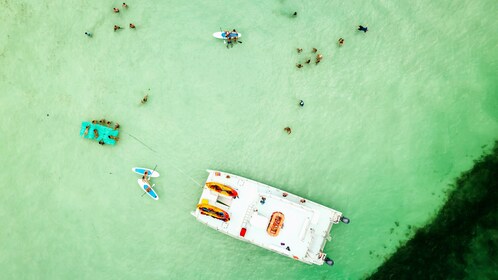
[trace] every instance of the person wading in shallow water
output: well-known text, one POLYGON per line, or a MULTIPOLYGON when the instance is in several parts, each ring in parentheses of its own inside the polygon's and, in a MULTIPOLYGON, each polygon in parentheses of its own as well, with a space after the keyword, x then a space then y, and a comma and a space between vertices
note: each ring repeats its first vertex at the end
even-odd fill
POLYGON ((148 94, 144 96, 141 102, 143 104, 147 102, 148 100, 148 94))

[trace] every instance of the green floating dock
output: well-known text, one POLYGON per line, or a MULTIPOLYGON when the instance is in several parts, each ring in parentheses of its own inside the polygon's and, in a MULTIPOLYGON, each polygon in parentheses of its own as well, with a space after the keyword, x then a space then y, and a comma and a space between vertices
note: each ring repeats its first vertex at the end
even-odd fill
POLYGON ((93 124, 90 122, 82 122, 81 128, 80 131, 80 136, 83 136, 84 138, 91 139, 95 140, 99 142, 102 140, 105 144, 111 145, 115 145, 116 141, 108 137, 111 136, 117 137, 119 133, 119 131, 99 124, 93 124), (88 125, 89 126, 89 130, 87 134, 88 135, 83 135, 86 129, 88 125), (94 130, 97 130, 99 137, 95 139, 95 135, 94 130))

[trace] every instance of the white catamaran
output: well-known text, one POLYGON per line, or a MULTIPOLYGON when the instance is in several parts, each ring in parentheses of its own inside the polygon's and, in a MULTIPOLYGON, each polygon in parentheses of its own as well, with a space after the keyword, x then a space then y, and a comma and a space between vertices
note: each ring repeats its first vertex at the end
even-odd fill
POLYGON ((236 238, 309 264, 322 265, 326 263, 331 266, 334 262, 323 252, 326 242, 330 240, 330 232, 332 225, 341 222, 349 223, 349 219, 343 216, 340 212, 279 189, 245 178, 224 172, 207 170, 209 174, 196 210, 192 214, 199 221, 221 232, 236 238))

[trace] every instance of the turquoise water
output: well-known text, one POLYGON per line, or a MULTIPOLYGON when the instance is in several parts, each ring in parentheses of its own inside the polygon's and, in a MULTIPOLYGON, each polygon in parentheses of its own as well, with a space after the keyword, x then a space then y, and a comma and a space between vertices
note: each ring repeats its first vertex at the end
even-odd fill
POLYGON ((472 166, 472 160, 489 149, 498 132, 497 52, 498 39, 489 28, 496 23, 492 1, 403 1, 393 2, 339 1, 231 1, 228 13, 226 1, 184 2, 132 1, 128 10, 112 13, 119 1, 103 3, 2 0, 0 6, 2 29, 0 36, 0 157, 2 165, 0 196, 0 276, 4 279, 177 279, 233 279, 243 277, 254 279, 359 279, 369 274, 413 234, 414 229, 428 223, 442 204, 455 176, 472 166), (275 186, 344 212, 353 222, 332 228, 332 240, 324 249, 337 264, 332 268, 309 266, 220 234, 197 222, 189 213, 195 208, 208 168, 227 171, 275 186), (119 144, 105 147, 78 136, 81 122, 104 118, 121 124, 119 144), (142 195, 131 166, 155 167, 162 175, 154 180, 160 199, 156 201, 142 195), (221 28, 235 28, 243 34, 242 43, 229 49, 210 35, 221 28), (297 69, 294 65, 314 57, 313 46, 324 56, 322 62, 297 69), (127 28, 113 32, 115 23, 126 28, 131 21, 138 27, 134 30, 127 28), (356 31, 358 23, 369 27, 367 34, 356 31), (139 104, 144 94, 150 94, 147 104, 139 104), (346 40, 343 48, 336 45, 340 36, 346 40), (288 126, 293 130, 289 136, 282 129, 288 126), (87 31, 94 33, 93 39, 83 35, 87 31), (297 10, 297 19, 288 16, 297 10))

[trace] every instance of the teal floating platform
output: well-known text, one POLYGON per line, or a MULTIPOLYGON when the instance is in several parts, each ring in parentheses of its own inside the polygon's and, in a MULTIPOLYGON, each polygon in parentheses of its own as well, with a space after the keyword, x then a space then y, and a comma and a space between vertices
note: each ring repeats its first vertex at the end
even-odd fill
POLYGON ((115 145, 116 141, 108 137, 111 136, 117 137, 119 133, 119 131, 99 124, 93 124, 90 122, 82 122, 81 128, 80 131, 80 136, 83 136, 84 138, 91 139, 95 140, 99 142, 102 141, 106 144, 111 145, 115 145), (88 132, 85 136, 84 134, 87 127, 89 127, 88 132), (95 130, 97 131, 98 137, 95 137, 95 130))

